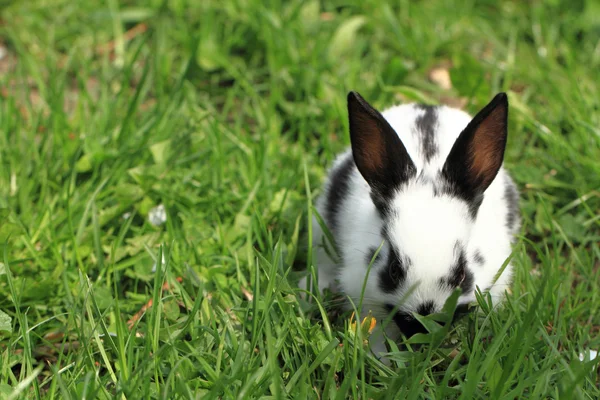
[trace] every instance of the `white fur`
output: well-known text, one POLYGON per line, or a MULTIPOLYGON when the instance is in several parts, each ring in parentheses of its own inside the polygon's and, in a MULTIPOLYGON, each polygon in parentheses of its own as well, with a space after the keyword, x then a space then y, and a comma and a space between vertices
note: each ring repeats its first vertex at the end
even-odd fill
MULTIPOLYGON (((433 183, 457 137, 472 118, 463 111, 442 106, 437 109, 436 143, 438 148, 437 155, 425 163, 414 121, 426 111, 409 103, 387 109, 382 114, 399 136, 417 169, 417 175, 424 179, 416 179, 395 196, 392 209, 394 215, 388 227, 389 237, 412 261, 405 281, 396 294, 385 294, 378 286, 378 271, 385 263, 375 263, 366 282, 363 300, 363 312, 373 311, 379 323, 387 314, 382 305, 387 303, 397 305, 402 311, 412 312, 425 301, 433 301, 438 311, 452 292, 439 285, 440 278, 448 275, 454 259, 455 244, 458 240, 466 244, 469 269, 474 275, 475 286, 489 291, 495 301, 500 300, 511 280, 512 266, 508 265, 496 284, 492 286, 494 277, 510 254, 513 235, 518 228, 518 222, 511 232, 506 226, 507 203, 504 198, 504 189, 508 176, 503 167, 486 191, 474 224, 470 219, 466 203, 449 196, 433 196, 433 183), (473 259, 476 249, 486 258, 483 266, 475 265, 473 259), (416 286, 410 297, 405 298, 406 289, 416 286)), ((358 306, 367 270, 366 259, 369 249, 379 247, 385 239, 381 235, 382 221, 370 197, 370 187, 355 168, 350 180, 349 197, 345 199, 337 218, 339 226, 335 240, 342 253, 340 265, 329 258, 322 245, 324 235, 317 222, 313 221, 315 264, 318 269, 318 285, 321 290, 334 284, 358 306)), ((372 350, 377 354, 385 351, 382 332, 378 330, 372 339, 372 350)), ((327 180, 324 194, 317 200, 317 209, 323 217, 326 197, 331 184, 327 180)), ((348 149, 335 160, 332 171, 353 154, 348 149)), ((388 336, 397 338, 398 330, 392 322, 385 331, 388 336)), ((475 300, 474 292, 461 295, 460 302, 467 303, 475 300)), ((388 248, 384 243, 380 255, 386 260, 388 248)), ((306 287, 304 279, 300 287, 306 287)))

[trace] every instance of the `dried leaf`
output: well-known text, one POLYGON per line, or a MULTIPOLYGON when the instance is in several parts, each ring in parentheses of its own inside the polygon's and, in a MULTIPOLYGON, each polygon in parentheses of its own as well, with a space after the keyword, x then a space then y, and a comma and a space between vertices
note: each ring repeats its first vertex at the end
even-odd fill
POLYGON ((436 84, 439 87, 445 90, 448 90, 452 88, 452 84, 449 71, 445 68, 433 68, 429 73, 429 80, 436 84))

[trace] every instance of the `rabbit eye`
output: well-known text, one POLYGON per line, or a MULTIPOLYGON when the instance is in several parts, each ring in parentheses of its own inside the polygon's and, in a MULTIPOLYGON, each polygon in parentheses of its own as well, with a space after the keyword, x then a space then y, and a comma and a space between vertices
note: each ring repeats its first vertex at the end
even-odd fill
POLYGON ((463 270, 461 273, 459 283, 460 286, 465 280, 466 278, 466 271, 463 270))
POLYGON ((389 266, 389 273, 390 279, 391 279, 395 282, 399 282, 403 277, 404 273, 403 272, 402 267, 399 261, 393 261, 389 266))
POLYGON ((393 253, 388 256, 388 261, 383 269, 381 269, 379 273, 379 286, 384 293, 395 293, 406 277, 405 266, 403 262, 396 254, 393 253))

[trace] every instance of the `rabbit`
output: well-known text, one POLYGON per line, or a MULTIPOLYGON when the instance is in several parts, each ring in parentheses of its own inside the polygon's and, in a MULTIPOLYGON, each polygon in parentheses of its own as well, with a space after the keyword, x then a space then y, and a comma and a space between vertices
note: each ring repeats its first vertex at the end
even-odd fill
MULTIPOLYGON (((328 173, 323 192, 316 201, 316 208, 335 243, 329 243, 317 220, 313 218, 313 250, 319 291, 329 288, 350 298, 357 307, 364 289, 361 314, 372 312, 378 322, 390 317, 393 321, 383 328, 378 323, 369 340, 373 352, 379 358, 386 358, 385 336, 397 341, 401 333, 408 337, 426 329, 412 316, 415 312, 422 315, 439 312, 447 299, 457 287, 461 289, 458 310, 475 301, 476 288, 490 295, 494 303, 501 303, 511 281, 513 268, 510 263, 496 276, 511 253, 517 232, 520 228, 519 195, 515 184, 502 165, 507 139, 508 99, 506 93, 499 93, 473 118, 463 111, 445 106, 433 106, 414 103, 394 106, 380 113, 353 90, 347 97, 351 147, 336 158, 328 173), (378 249, 378 256, 371 262, 378 249)), ((305 276, 299 283, 300 288, 307 289, 305 276)))

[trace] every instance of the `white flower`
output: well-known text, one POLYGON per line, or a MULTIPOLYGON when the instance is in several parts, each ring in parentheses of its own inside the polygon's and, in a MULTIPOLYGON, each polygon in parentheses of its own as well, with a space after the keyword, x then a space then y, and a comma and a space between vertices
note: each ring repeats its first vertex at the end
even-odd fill
POLYGON ((591 361, 592 360, 596 359, 598 356, 598 352, 597 350, 593 350, 589 349, 586 353, 580 353, 579 356, 580 361, 582 361, 582 362, 586 360, 586 358, 591 361), (586 356, 587 354, 587 358, 586 356))
POLYGON ((165 208, 163 204, 161 204, 149 210, 148 218, 150 223, 155 226, 159 226, 165 223, 167 219, 167 216, 165 208))

